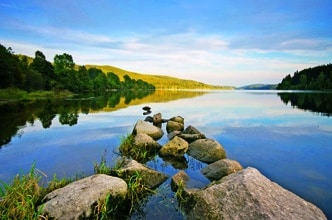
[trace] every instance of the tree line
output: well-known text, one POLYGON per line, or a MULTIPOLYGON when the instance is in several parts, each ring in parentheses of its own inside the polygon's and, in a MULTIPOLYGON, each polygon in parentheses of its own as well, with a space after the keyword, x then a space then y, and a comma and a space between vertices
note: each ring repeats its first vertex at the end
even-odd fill
POLYGON ((282 80, 277 86, 277 89, 284 90, 332 90, 332 64, 328 64, 326 65, 322 65, 310 68, 304 69, 300 71, 296 71, 292 76, 289 74, 285 77, 282 80))
POLYGON ((15 55, 11 48, 7 48, 0 44, 0 89, 11 88, 15 87, 26 91, 47 90, 68 90, 75 93, 82 93, 88 91, 105 91, 112 90, 135 89, 145 89, 154 90, 155 86, 142 80, 131 79, 128 75, 125 75, 123 81, 113 72, 109 72, 105 73, 101 70, 97 68, 87 68, 84 66, 78 66, 74 64, 73 57, 69 54, 65 53, 55 55, 53 63, 47 61, 45 55, 40 51, 36 51, 33 59, 23 55, 15 55))

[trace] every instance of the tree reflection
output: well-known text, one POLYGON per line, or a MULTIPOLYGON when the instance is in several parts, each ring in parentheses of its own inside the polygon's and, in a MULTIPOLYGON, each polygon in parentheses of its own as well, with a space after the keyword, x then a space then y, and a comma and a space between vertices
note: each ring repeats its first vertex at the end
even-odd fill
POLYGON ((146 90, 128 90, 126 91, 113 91, 105 94, 97 93, 90 93, 82 95, 74 99, 68 100, 57 100, 53 99, 41 101, 29 102, 7 103, 0 105, 0 147, 9 143, 14 136, 17 135, 20 128, 26 126, 27 123, 34 124, 36 119, 40 120, 42 127, 46 129, 52 127, 52 122, 57 115, 59 115, 59 122, 63 125, 75 126, 78 123, 79 113, 87 114, 91 111, 99 111, 107 108, 107 111, 114 111, 120 108, 123 108, 127 106, 134 100, 143 98, 154 93, 154 91, 146 90), (124 100, 124 104, 120 102, 124 100))
POLYGON ((307 111, 315 112, 321 114, 321 115, 330 117, 332 114, 332 102, 331 104, 332 97, 332 93, 309 93, 305 92, 295 93, 290 93, 286 92, 284 93, 278 93, 278 95, 283 102, 287 105, 289 103, 294 107, 307 111))

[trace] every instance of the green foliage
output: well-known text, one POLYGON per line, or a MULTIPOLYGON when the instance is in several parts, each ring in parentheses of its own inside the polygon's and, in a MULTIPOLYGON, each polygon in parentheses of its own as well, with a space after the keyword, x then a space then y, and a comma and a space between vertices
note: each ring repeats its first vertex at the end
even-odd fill
POLYGON ((332 64, 328 64, 326 65, 316 66, 316 67, 305 69, 300 71, 296 71, 292 76, 288 74, 287 76, 283 78, 281 82, 278 84, 277 89, 284 90, 331 90, 332 88, 332 64))
POLYGON ((45 90, 68 90, 75 93, 82 93, 88 91, 100 91, 104 92, 109 90, 120 89, 150 89, 154 90, 156 88, 152 85, 142 80, 138 81, 129 77, 123 83, 117 75, 112 72, 104 73, 101 69, 93 67, 88 69, 83 66, 77 67, 71 55, 66 53, 55 55, 53 65, 47 61, 45 55, 40 51, 36 51, 34 59, 21 55, 15 55, 11 48, 6 48, 0 44, 0 79, 0 89, 15 87, 26 91, 45 90))

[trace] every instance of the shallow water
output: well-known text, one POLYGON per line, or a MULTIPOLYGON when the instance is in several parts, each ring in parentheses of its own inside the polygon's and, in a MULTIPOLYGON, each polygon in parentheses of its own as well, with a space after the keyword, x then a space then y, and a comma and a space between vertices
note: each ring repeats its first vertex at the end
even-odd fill
MULTIPOLYGON (((192 125, 211 138, 221 143, 226 150, 228 158, 239 161, 243 167, 255 167, 268 178, 321 208, 328 218, 332 218, 332 175, 330 169, 332 165, 332 142, 331 93, 309 93, 265 91, 212 91, 208 92, 180 91, 157 91, 156 93, 129 99, 120 95, 102 97, 29 103, 9 103, 0 105, 1 134, 0 159, 0 180, 8 182, 18 173, 27 173, 33 164, 46 175, 44 181, 52 180, 54 173, 59 177, 71 177, 80 173, 93 174, 93 162, 99 162, 106 150, 106 158, 109 165, 115 164, 118 156, 114 154, 122 138, 131 132, 137 120, 144 119, 142 107, 148 104, 152 109, 152 114, 161 112, 165 119, 179 115, 185 117, 185 126, 192 125)), ((176 200, 169 186, 170 179, 158 188, 158 194, 149 198, 145 206, 132 217, 183 219, 182 214, 178 209, 176 200)), ((183 168, 192 179, 192 184, 198 188, 210 182, 199 172, 205 164, 186 156, 185 164, 175 165, 158 157, 146 164, 171 176, 183 168)), ((158 143, 164 144, 168 141, 165 135, 158 143)))

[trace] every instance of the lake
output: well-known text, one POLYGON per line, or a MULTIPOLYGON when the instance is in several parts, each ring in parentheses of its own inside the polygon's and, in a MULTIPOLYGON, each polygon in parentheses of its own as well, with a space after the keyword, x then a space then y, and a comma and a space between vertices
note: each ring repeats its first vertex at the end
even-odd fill
MULTIPOLYGON (((332 102, 332 93, 289 91, 253 91, 249 90, 209 91, 176 91, 158 90, 154 92, 142 93, 121 93, 113 92, 103 96, 90 95, 71 99, 30 102, 20 102, 0 103, 0 181, 10 182, 17 173, 28 173, 34 163, 36 168, 44 173, 43 181, 47 182, 53 179, 54 173, 59 178, 93 174, 93 164, 100 162, 102 156, 106 155, 107 163, 111 166, 115 164, 118 157, 117 150, 122 138, 131 133, 137 120, 144 119, 142 106, 151 106, 152 115, 161 112, 164 119, 179 115, 185 118, 185 127, 192 125, 210 138, 217 140, 225 148, 228 158, 239 161, 243 167, 255 167, 268 178, 319 207, 332 220, 332 102)), ((157 189, 158 193, 154 196, 149 197, 144 206, 131 217, 138 218, 183 219, 173 192, 170 191, 170 178, 157 189)), ((172 176, 182 168, 199 188, 210 182, 200 173, 200 169, 206 165, 188 156, 180 165, 162 159, 157 156, 146 165, 172 176)), ((166 135, 157 142, 164 144, 168 141, 166 135)))

